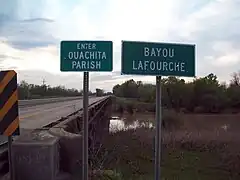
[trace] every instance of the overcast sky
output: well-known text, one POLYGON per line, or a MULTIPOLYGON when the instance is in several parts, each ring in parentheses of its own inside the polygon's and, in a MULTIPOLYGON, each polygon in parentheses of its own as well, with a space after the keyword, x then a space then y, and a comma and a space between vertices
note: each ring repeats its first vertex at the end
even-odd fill
POLYGON ((0 0, 0 69, 15 69, 18 73, 18 80, 25 80, 30 83, 40 84, 44 78, 46 83, 52 85, 63 85, 69 88, 75 88, 82 89, 82 73, 72 73, 60 72, 60 68, 59 45, 61 40, 112 40, 114 43, 114 52, 113 73, 90 73, 90 87, 92 91, 97 87, 110 91, 115 84, 121 83, 130 78, 147 82, 154 82, 154 77, 144 76, 120 76, 121 65, 120 56, 120 50, 121 40, 172 42, 189 43, 196 44, 196 76, 204 76, 212 72, 218 75, 220 81, 228 81, 234 71, 240 71, 240 0, 146 0, 53 0, 0 0))

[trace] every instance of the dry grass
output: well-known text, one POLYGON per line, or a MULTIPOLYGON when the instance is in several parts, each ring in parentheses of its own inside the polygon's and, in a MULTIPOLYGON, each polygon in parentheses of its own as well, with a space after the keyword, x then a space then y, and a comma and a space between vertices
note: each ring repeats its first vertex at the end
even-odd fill
MULTIPOLYGON (((162 135, 162 179, 175 180, 197 179, 204 180, 225 180, 230 179, 235 180, 240 180, 240 130, 239 132, 240 115, 235 114, 221 115, 187 114, 178 114, 177 117, 181 119, 181 126, 170 129, 163 130, 162 135)), ((117 171, 122 173, 124 179, 140 179, 147 180, 154 179, 153 173, 154 153, 154 129, 142 128, 134 130, 130 130, 109 135, 104 146, 111 152, 111 160, 104 164, 106 168, 117 169, 117 171)), ((131 115, 127 114, 123 114, 129 124, 137 119, 141 121, 149 121, 154 122, 154 114, 135 114, 131 115)))
MULTIPOLYGON (((165 126, 162 132, 162 179, 173 180, 190 180, 194 179, 201 180, 240 180, 240 114, 191 114, 177 113, 167 110, 163 110, 163 119, 165 126)), ((142 128, 111 134, 106 140, 105 146, 108 150, 112 150, 111 162, 105 164, 106 167, 116 169, 122 173, 124 180, 132 179, 145 180, 149 180, 154 179, 154 169, 153 165, 154 161, 154 129, 142 128)), ((125 124, 131 124, 136 120, 155 124, 155 114, 150 112, 155 109, 153 104, 146 104, 135 102, 129 100, 119 99, 120 101, 116 103, 117 105, 114 109, 120 108, 122 113, 117 115, 125 119, 125 124), (131 114, 127 113, 129 108, 132 109, 131 114)))

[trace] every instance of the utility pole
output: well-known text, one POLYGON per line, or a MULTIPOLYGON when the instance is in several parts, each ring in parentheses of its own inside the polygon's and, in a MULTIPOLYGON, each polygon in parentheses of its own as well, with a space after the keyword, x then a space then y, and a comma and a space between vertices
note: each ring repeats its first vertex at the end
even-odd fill
POLYGON ((44 86, 46 81, 45 80, 44 78, 43 80, 42 83, 43 81, 43 86, 44 86))
POLYGON ((43 86, 43 92, 44 90, 43 95, 44 97, 46 94, 47 88, 45 84, 45 82, 46 82, 44 78, 43 79, 42 83, 43 82, 42 88, 43 86))

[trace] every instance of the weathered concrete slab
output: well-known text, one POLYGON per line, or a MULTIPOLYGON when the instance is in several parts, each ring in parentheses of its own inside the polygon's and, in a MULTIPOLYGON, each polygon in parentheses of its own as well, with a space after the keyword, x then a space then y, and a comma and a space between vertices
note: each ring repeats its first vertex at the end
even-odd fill
POLYGON ((72 177, 71 175, 67 173, 61 173, 63 172, 59 173, 56 177, 55 180, 72 180, 71 176, 72 177))
POLYGON ((19 138, 13 142, 12 149, 13 170, 15 175, 16 180, 54 180, 59 172, 59 139, 43 131, 33 132, 29 134, 19 138))
POLYGON ((0 144, 2 144, 8 141, 8 138, 6 136, 0 135, 0 144))
MULTIPOLYGON (((57 175, 54 180, 72 180, 72 176, 70 174, 61 172, 58 174, 57 175)), ((8 173, 6 174, 2 177, 1 176, 0 180, 12 180, 10 178, 10 174, 8 173)), ((46 179, 41 179, 44 180, 46 179)))
POLYGON ((7 174, 3 175, 0 179, 1 180, 10 180, 10 177, 8 172, 7 174))
POLYGON ((8 172, 9 170, 9 166, 8 161, 0 161, 0 174, 4 174, 8 172))
POLYGON ((66 172, 68 172, 72 174, 72 175, 77 174, 81 174, 82 158, 82 136, 78 134, 69 133, 62 128, 52 128, 51 130, 50 128, 50 133, 60 138, 60 139, 59 143, 61 148, 60 147, 61 165, 62 169, 66 172))

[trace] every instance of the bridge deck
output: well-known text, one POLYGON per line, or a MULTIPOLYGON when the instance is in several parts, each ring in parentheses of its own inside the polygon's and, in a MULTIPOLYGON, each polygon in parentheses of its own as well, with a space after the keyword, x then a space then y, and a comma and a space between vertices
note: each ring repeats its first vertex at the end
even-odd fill
MULTIPOLYGON (((28 129, 33 129, 40 128, 46 125, 56 121, 60 119, 61 117, 65 117, 71 114, 71 113, 75 112, 83 107, 83 99, 72 100, 71 98, 71 100, 67 100, 62 102, 56 102, 44 104, 40 104, 33 106, 20 106, 19 108, 20 122, 20 128, 23 133, 28 129)), ((89 97, 89 105, 102 99, 106 97, 89 97)), ((0 137, 0 145, 5 142, 7 141, 7 137, 1 136, 0 137)))
MULTIPOLYGON (((27 129, 34 129, 42 127, 61 118, 61 117, 65 117, 78 110, 82 108, 83 103, 83 99, 77 99, 79 100, 74 100, 62 102, 53 103, 40 105, 29 107, 20 107, 20 128, 27 129)), ((89 105, 104 98, 105 97, 92 97, 90 98, 89 99, 89 105)))

